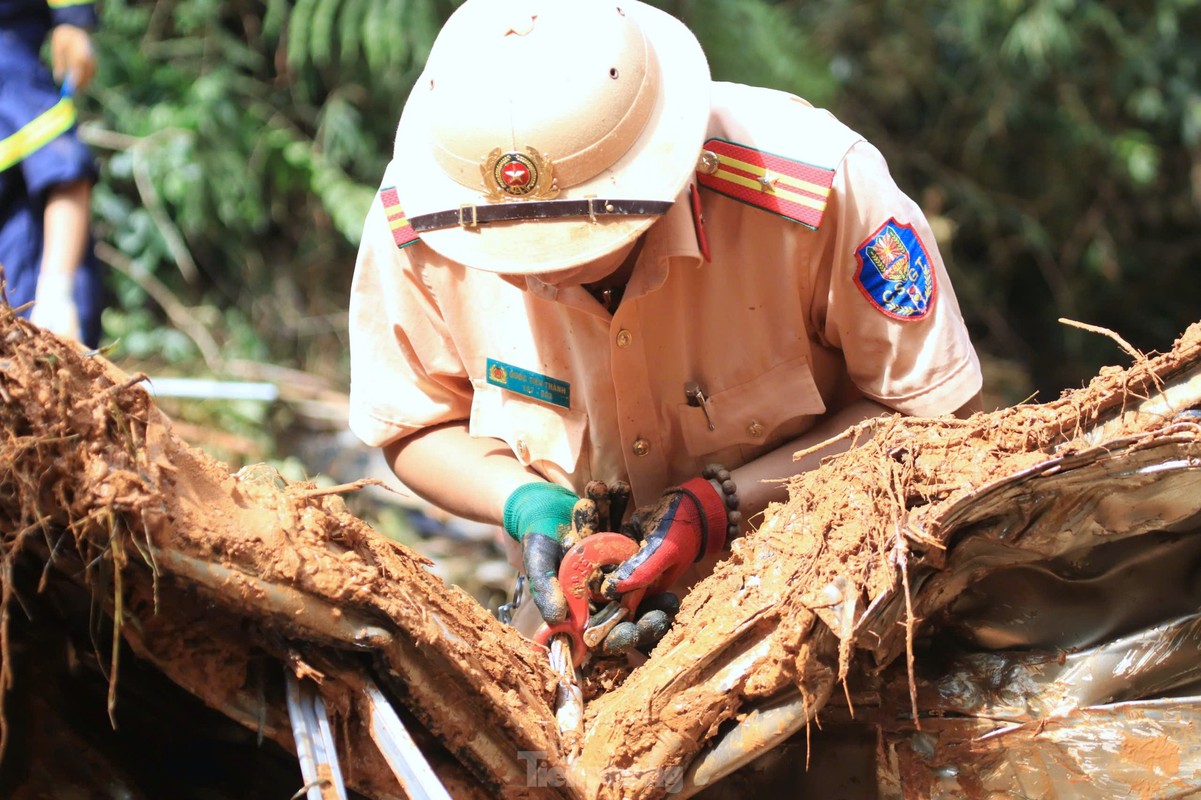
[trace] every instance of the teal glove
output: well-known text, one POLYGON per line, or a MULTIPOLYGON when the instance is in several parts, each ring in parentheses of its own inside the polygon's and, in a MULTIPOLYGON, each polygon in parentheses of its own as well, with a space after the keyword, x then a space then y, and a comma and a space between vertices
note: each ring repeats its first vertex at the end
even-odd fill
POLYGON ((522 545, 524 566, 534 601, 545 621, 552 624, 564 621, 567 614, 566 598, 559 584, 558 572, 564 551, 563 538, 571 528, 573 509, 579 498, 569 489, 547 482, 535 482, 518 487, 505 501, 503 524, 506 532, 522 545))

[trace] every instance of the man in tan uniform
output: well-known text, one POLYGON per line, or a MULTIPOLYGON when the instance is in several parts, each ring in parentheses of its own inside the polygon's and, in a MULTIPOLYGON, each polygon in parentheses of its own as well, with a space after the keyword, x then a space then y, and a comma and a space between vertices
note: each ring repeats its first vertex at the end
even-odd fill
POLYGON ((413 491, 455 515, 501 524, 523 548, 535 598, 544 617, 557 622, 565 612, 555 579, 561 531, 589 480, 628 480, 644 547, 606 582, 610 595, 680 576, 693 562, 719 553, 732 535, 785 491, 779 480, 815 465, 792 454, 873 416, 963 414, 979 408, 980 369, 931 230, 921 210, 893 182, 880 152, 826 112, 782 92, 711 81, 699 43, 676 19, 640 2, 468 0, 445 25, 401 116, 393 158, 366 223, 351 297, 352 429, 366 443, 383 448, 397 476, 413 491))

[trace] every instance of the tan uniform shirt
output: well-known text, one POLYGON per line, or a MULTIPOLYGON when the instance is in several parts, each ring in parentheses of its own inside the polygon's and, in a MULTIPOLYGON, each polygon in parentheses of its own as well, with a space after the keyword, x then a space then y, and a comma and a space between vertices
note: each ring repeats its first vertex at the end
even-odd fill
MULTIPOLYGON (((915 203, 897 188, 879 151, 826 113, 782 92, 716 83, 709 135, 836 170, 827 207, 818 231, 707 190, 700 191, 712 261, 702 260, 687 195, 651 228, 619 308, 611 315, 582 288, 557 289, 530 277, 524 291, 503 278, 447 261, 420 242, 401 250, 395 247, 379 201, 369 214, 353 285, 351 304, 351 428, 367 444, 380 446, 441 422, 469 420, 471 435, 503 440, 522 463, 579 492, 588 480, 629 479, 637 505, 652 501, 662 489, 696 475, 710 461, 737 467, 796 438, 823 416, 865 395, 905 414, 931 416, 955 411, 982 386, 979 365, 928 223, 915 203), (937 289, 930 310, 920 319, 897 319, 882 312, 855 284, 856 252, 890 218, 912 227, 929 257, 937 289), (557 389, 551 400, 541 400, 489 383, 488 360, 557 389), (694 381, 706 395, 708 412, 689 403, 684 386, 694 381)), ((384 186, 403 180, 403 164, 392 163, 384 186)))

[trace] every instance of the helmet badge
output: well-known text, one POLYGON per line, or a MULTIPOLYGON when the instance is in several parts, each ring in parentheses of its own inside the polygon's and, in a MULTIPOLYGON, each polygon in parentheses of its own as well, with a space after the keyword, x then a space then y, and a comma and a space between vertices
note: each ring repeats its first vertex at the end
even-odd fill
POLYGON ((541 155, 536 149, 526 146, 523 152, 513 151, 505 152, 499 147, 493 149, 480 165, 484 186, 489 199, 496 201, 520 199, 547 199, 555 197, 559 190, 550 159, 541 155))

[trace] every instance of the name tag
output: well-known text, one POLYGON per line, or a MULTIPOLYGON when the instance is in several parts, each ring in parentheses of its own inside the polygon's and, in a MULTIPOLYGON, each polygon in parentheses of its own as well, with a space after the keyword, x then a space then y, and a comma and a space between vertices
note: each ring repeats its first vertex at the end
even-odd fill
POLYGON ((565 408, 570 408, 570 386, 567 382, 536 373, 490 358, 486 362, 487 383, 537 400, 565 408))

